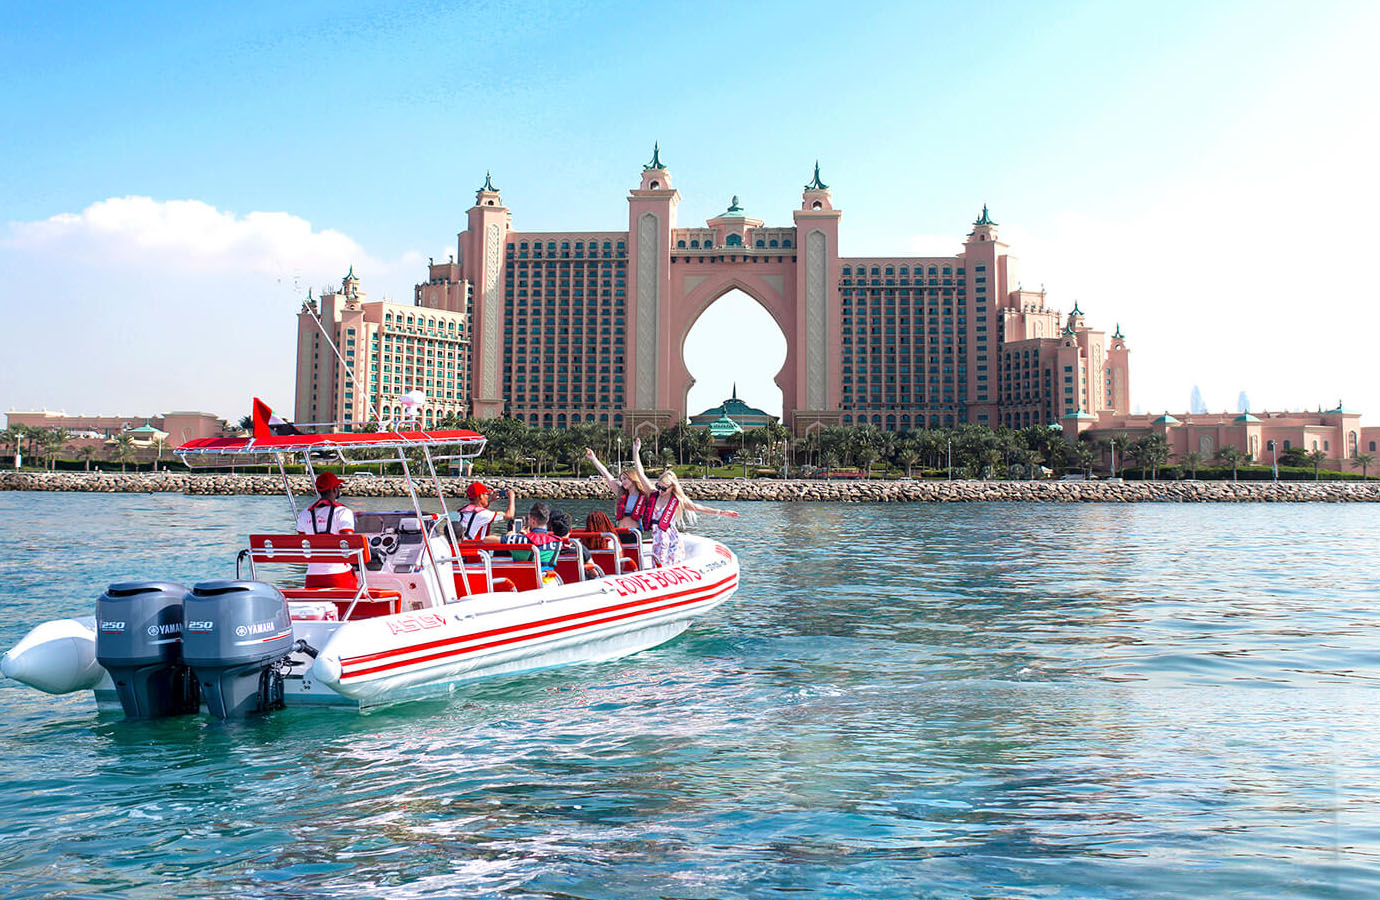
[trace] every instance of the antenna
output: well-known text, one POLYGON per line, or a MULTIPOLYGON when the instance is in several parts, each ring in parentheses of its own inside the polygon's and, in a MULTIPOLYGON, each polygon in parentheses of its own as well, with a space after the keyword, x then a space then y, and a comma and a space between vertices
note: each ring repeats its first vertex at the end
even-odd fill
POLYGON ((318 329, 340 363, 341 367, 364 399, 372 421, 382 422, 375 409, 371 399, 355 377, 351 368, 347 365, 336 344, 324 326, 320 318, 307 302, 303 299, 301 311, 307 313, 317 325, 318 329))

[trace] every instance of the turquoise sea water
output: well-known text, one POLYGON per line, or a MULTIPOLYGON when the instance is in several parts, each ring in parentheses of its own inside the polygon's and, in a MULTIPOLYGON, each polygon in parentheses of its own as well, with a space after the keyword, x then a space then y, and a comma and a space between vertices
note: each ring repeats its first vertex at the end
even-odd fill
MULTIPOLYGON (((480 684, 450 699, 369 711, 298 710, 231 725, 197 717, 138 724, 96 712, 89 694, 55 698, 0 680, 0 897, 24 897, 946 898, 1377 897, 1380 885, 1380 505, 877 505, 738 504, 741 520, 706 519, 702 527, 740 552, 744 577, 737 597, 672 642, 632 658, 480 684)), ((37 620, 86 613, 106 583, 133 577, 193 580, 230 575, 243 534, 287 525, 281 498, 0 493, 0 645, 11 647, 37 620)))

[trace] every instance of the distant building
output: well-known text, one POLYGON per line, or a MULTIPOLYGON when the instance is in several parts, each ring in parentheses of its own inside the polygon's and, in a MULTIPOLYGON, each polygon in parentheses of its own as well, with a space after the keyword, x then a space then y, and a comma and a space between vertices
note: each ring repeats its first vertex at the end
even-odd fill
POLYGON ((464 416, 468 408, 470 357, 469 317, 466 312, 470 292, 468 284, 459 277, 459 265, 453 262, 430 265, 429 280, 417 286, 414 304, 367 300, 352 269, 342 280, 341 289, 324 293, 298 316, 295 416, 297 422, 342 422, 397 421, 405 411, 398 397, 417 389, 425 392, 426 402, 419 414, 419 423, 428 427, 448 415, 464 416), (318 317, 343 358, 343 364, 321 333, 313 314, 318 317))
POLYGON ((1105 413, 1099 416, 1068 417, 1063 423, 1065 437, 1072 442, 1084 433, 1094 439, 1125 435, 1133 440, 1148 434, 1161 434, 1169 444, 1172 461, 1181 462, 1189 452, 1197 452, 1205 464, 1210 464, 1221 449, 1229 446, 1241 451, 1246 461, 1256 465, 1272 463, 1278 454, 1293 448, 1301 448, 1306 452, 1321 451, 1327 455, 1324 467, 1348 472, 1352 467, 1347 461, 1358 453, 1375 454, 1380 446, 1380 427, 1361 427, 1359 412, 1347 409, 1340 401, 1334 409, 1314 412, 1279 412, 1200 414, 1190 413, 1132 416, 1105 413))
POLYGON ((689 424, 699 426, 709 426, 712 432, 714 425, 722 419, 727 419, 738 426, 740 430, 751 430, 774 422, 778 419, 762 410, 750 406, 738 398, 735 384, 730 398, 715 406, 688 418, 689 424))
POLYGON ((136 441, 157 442, 155 434, 161 433, 167 446, 172 449, 192 439, 223 436, 234 430, 226 421, 210 413, 187 411, 171 412, 156 416, 72 415, 64 412, 10 410, 7 414, 8 424, 49 429, 63 429, 82 439, 112 439, 124 432, 130 432, 136 441))

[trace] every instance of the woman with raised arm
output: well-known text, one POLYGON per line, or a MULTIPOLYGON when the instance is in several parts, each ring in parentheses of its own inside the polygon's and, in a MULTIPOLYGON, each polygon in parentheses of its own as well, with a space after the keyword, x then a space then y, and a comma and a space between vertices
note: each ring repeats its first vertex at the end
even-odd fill
MULTIPOLYGON (((617 499, 613 518, 618 527, 640 528, 645 507, 652 501, 654 492, 642 469, 639 459, 636 469, 625 469, 616 479, 609 471, 590 448, 586 448, 585 455, 603 477, 617 499)), ((633 454, 636 459, 640 454, 641 439, 633 439, 633 454)))
MULTIPOLYGON (((736 511, 718 509, 693 501, 686 497, 674 471, 668 469, 659 476, 656 483, 656 495, 644 508, 643 528, 652 532, 652 556, 655 567, 673 565, 683 561, 685 555, 678 528, 681 524, 694 525, 697 513, 728 517, 739 517, 736 511)), ((637 465, 641 471, 640 459, 637 465)))

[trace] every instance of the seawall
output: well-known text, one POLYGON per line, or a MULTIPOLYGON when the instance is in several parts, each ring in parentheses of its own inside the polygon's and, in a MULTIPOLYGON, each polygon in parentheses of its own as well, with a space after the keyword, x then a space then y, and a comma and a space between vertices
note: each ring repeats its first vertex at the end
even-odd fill
MULTIPOLYGON (((686 480, 684 484, 689 497, 707 501, 940 502, 1380 502, 1380 482, 1257 482, 1179 481, 1107 483, 1101 482, 939 481, 686 480)), ((207 495, 272 495, 282 493, 280 476, 171 472, 151 474, 0 472, 0 491, 62 491, 123 493, 165 492, 207 495)), ((600 481, 589 479, 486 478, 486 485, 513 488, 520 497, 562 500, 608 498, 607 487, 600 481)), ((393 497, 406 495, 402 478, 356 476, 349 478, 344 494, 353 497, 393 497)), ((444 478, 440 481, 447 497, 461 497, 469 479, 444 478)), ((310 479, 295 475, 290 479, 295 493, 312 494, 310 479)))

